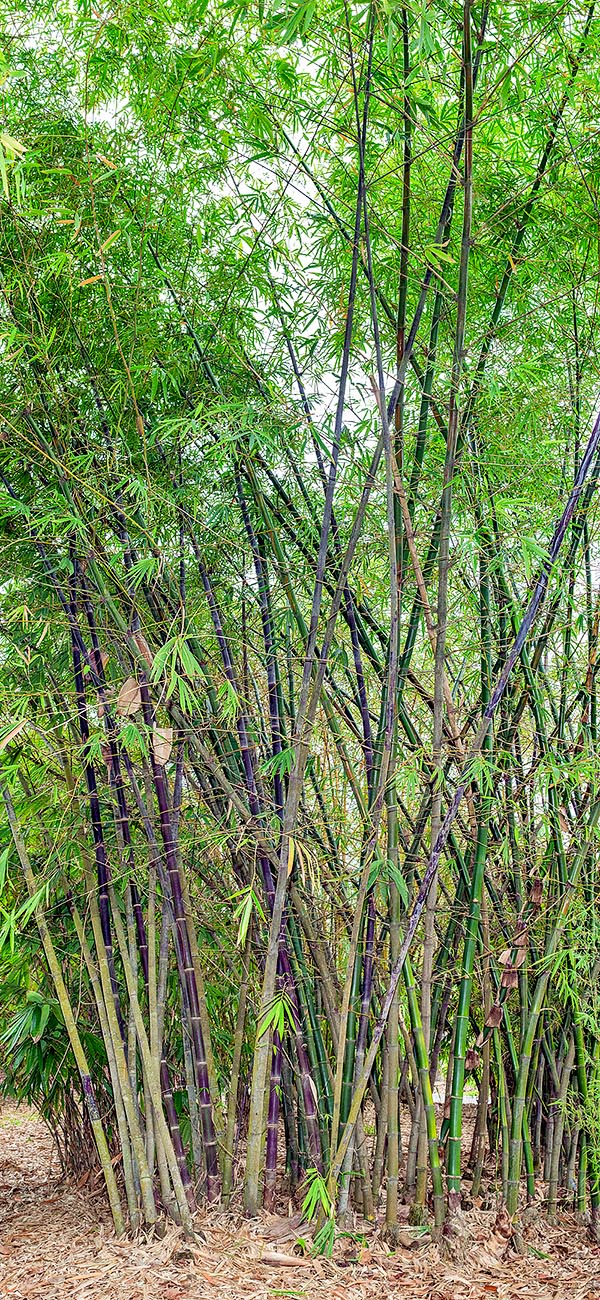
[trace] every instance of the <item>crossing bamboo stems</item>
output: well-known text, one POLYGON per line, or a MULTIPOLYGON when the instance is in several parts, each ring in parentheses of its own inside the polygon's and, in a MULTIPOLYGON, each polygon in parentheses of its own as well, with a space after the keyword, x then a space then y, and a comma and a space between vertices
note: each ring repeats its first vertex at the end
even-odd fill
MULTIPOLYGON (((465 1067, 474 964, 480 923, 490 819, 492 808, 491 781, 486 777, 481 793, 476 846, 462 960, 462 966, 455 1025, 447 1159, 447 1181, 450 1205, 455 1208, 460 1205, 461 1182, 462 1118, 465 1067)), ((483 713, 489 700, 491 688, 491 645, 489 564, 487 554, 483 550, 480 555, 480 620, 482 653, 481 672, 481 702, 483 713)), ((482 755, 487 764, 491 764, 492 750, 492 738, 489 731, 482 745, 482 755)))
MULTIPOLYGON (((73 1053, 81 1079, 82 1089, 104 1179, 116 1233, 120 1236, 126 1231, 118 1188, 102 1122, 98 1109, 93 1082, 60 966, 41 906, 37 905, 35 909, 36 922, 73 1053)), ((2 783, 2 794, 13 839, 30 899, 37 896, 37 885, 8 787, 2 783)))

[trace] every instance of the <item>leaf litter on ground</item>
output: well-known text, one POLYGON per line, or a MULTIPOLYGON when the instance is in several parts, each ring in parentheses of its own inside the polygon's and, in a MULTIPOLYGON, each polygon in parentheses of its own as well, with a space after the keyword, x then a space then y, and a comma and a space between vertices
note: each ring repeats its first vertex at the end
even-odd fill
POLYGON ((281 1296, 294 1300, 426 1300, 600 1300, 600 1248, 591 1244, 573 1214, 564 1214, 554 1226, 538 1220, 526 1230, 527 1257, 513 1252, 503 1219, 493 1211, 473 1210, 464 1214, 464 1252, 459 1262, 444 1257, 431 1239, 389 1250, 380 1225, 361 1223, 356 1234, 360 1241, 341 1235, 331 1259, 294 1253, 300 1224, 299 1215, 265 1214, 250 1222, 239 1213, 213 1210, 198 1216, 205 1243, 190 1245, 173 1225, 162 1238, 115 1239, 102 1197, 88 1183, 82 1187, 61 1178, 49 1132, 34 1112, 5 1105, 0 1116, 0 1296, 5 1300, 262 1300, 281 1296))

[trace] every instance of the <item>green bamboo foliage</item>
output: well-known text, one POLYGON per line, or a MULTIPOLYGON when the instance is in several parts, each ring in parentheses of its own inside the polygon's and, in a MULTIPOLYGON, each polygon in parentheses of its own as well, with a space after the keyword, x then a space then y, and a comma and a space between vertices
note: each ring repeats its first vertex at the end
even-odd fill
POLYGON ((193 1239, 204 1202, 281 1210, 290 1196, 316 1221, 324 1250, 350 1214, 383 1222, 391 1244, 398 1241, 400 1187, 411 1198, 410 1218, 449 1240, 467 1198, 498 1191, 522 1247, 521 1208, 545 1183, 550 1217, 573 1205, 599 1230, 597 820, 597 485, 600 463, 596 381, 598 256, 593 113, 600 41, 594 4, 508 10, 498 3, 354 8, 297 6, 284 14, 187 4, 119 9, 92 37, 87 15, 41 0, 34 16, 19 2, 0 84, 0 522, 6 578, 0 591, 0 765, 5 814, 0 831, 0 1030, 10 1087, 52 1108, 47 1061, 84 1110, 80 1148, 100 1164, 117 1232, 157 1229, 169 1217, 193 1239), (477 1104, 473 1146, 464 1143, 466 1101, 477 1104))

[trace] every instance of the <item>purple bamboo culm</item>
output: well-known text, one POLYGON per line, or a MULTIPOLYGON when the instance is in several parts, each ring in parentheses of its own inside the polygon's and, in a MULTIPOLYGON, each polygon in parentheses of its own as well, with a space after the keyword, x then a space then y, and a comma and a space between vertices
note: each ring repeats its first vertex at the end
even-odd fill
MULTIPOLYGON (((204 1041, 200 1019, 198 991, 192 957, 175 843, 165 775, 161 765, 156 762, 151 747, 150 754, 153 781, 159 810, 159 818, 174 920, 174 931, 179 969, 185 982, 190 1014, 190 1026, 198 1094, 198 1101, 206 1159, 207 1179, 207 1197, 210 1202, 218 1199, 220 1182, 217 1146, 204 1041)), ((147 727, 152 728, 153 712, 146 674, 140 673, 140 686, 143 714, 147 727)))
MULTIPOLYGON (((111 776, 116 792, 119 821, 130 872, 130 888, 139 950, 145 989, 148 990, 148 943, 143 912, 134 877, 135 864, 131 834, 130 820, 123 780, 118 739, 115 723, 106 698, 106 682, 93 611, 89 598, 85 593, 84 600, 93 648, 93 657, 99 680, 98 692, 102 705, 110 752, 111 776)), ((165 1107, 166 1116, 176 1158, 189 1206, 192 1211, 196 1208, 192 1182, 187 1163, 174 1100, 169 1068, 163 1053, 159 1069, 161 1092, 165 1107)))
POLYGON ((273 1054, 271 1070, 269 1099, 267 1123, 264 1192, 264 1205, 267 1210, 273 1209, 275 1198, 277 1167, 278 1130, 279 1124, 282 1055, 282 1040, 276 1030, 273 1035, 273 1054))
MULTIPOLYGON (((545 597, 552 568, 574 515, 593 460, 600 447, 600 413, 596 419, 572 489, 562 514, 555 528, 548 551, 520 626, 503 668, 484 711, 478 732, 463 766, 462 774, 433 847, 406 930, 404 939, 383 999, 379 1018, 374 1029, 362 1077, 358 1085, 361 1097, 384 1032, 392 1001, 434 877, 464 794, 469 784, 471 763, 479 750, 507 685, 510 675, 527 639, 538 610, 545 597)), ((334 1158, 333 1173, 340 1168, 351 1137, 351 1129, 347 1126, 334 1158)))
MULTIPOLYGON (((321 1142, 308 1055, 301 1031, 300 1009, 291 965, 285 942, 285 915, 282 924, 278 962, 278 970, 285 980, 293 1011, 296 1030, 296 1039, 310 1152, 315 1166, 320 1169, 322 1165, 321 1142)), ((233 662, 224 632, 220 613, 208 572, 195 548, 204 587, 227 678, 239 697, 233 662)), ((255 778, 253 757, 251 753, 245 716, 240 709, 237 720, 237 727, 248 793, 249 806, 254 816, 260 818, 262 812, 255 778)), ((275 897, 275 886, 269 859, 262 854, 259 860, 269 907, 272 913, 275 897)))

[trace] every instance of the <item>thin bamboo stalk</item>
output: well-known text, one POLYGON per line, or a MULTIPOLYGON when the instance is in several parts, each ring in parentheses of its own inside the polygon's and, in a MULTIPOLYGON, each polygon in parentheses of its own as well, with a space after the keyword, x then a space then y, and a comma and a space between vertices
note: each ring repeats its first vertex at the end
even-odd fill
MULTIPOLYGON (((99 1113, 92 1079, 64 980, 42 909, 38 903, 34 912, 40 937, 73 1053, 81 1079, 82 1089, 104 1179, 116 1233, 121 1236, 125 1229, 121 1203, 103 1125, 99 1113)), ((34 899, 38 892, 36 882, 9 790, 3 782, 1 788, 11 832, 25 881, 29 897, 34 899)))

